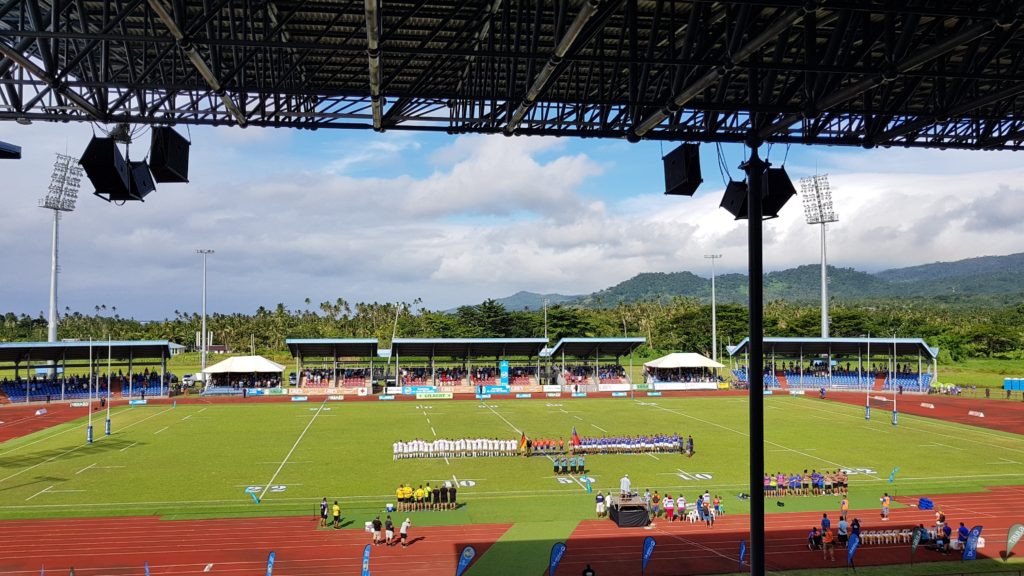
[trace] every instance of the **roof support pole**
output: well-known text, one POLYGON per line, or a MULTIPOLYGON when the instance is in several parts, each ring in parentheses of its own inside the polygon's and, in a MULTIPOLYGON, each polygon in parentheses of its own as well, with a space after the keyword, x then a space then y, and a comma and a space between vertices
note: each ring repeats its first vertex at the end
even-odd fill
POLYGON ((762 485, 762 476, 764 468, 764 415, 762 381, 753 386, 753 367, 757 367, 759 374, 763 374, 763 300, 762 199, 763 177, 769 164, 759 158, 758 151, 760 142, 752 139, 747 144, 750 149, 750 158, 739 167, 747 173, 748 189, 748 244, 749 352, 748 386, 749 398, 749 436, 750 530, 750 563, 752 576, 765 576, 765 564, 764 491, 762 485))
POLYGON ((226 109, 235 119, 239 126, 247 126, 247 120, 245 116, 226 92, 210 68, 196 49, 194 44, 184 34, 161 0, 147 0, 150 6, 170 32, 201 77, 205 80, 210 89, 220 98, 226 109))
POLYGON ((382 126, 382 98, 381 94, 382 78, 381 61, 379 45, 380 35, 379 25, 380 21, 378 0, 365 0, 365 14, 367 37, 367 48, 370 94, 374 129, 380 131, 382 126))
POLYGON ((555 48, 550 58, 535 78, 533 83, 526 93, 522 101, 510 118, 504 129, 506 135, 513 134, 525 116, 532 108, 536 100, 547 88, 549 83, 557 77, 556 70, 560 65, 563 59, 579 38, 584 27, 597 11, 599 6, 599 0, 587 0, 555 48))

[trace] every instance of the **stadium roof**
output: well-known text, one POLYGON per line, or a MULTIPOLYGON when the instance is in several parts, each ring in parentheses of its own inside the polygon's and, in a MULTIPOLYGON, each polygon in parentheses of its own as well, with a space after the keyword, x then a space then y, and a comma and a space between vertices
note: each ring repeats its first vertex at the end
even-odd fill
MULTIPOLYGON (((765 337, 763 346, 765 357, 773 353, 790 357, 798 357, 801 353, 805 356, 827 354, 831 351, 832 355, 853 355, 859 353, 866 353, 870 342, 871 349, 880 355, 891 354, 895 342, 897 355, 911 356, 919 353, 932 359, 937 358, 939 351, 938 347, 929 347, 922 338, 831 338, 765 337)), ((746 338, 737 345, 727 349, 731 357, 744 353, 748 344, 748 339, 746 338)))
POLYGON ((563 338, 548 352, 547 356, 561 356, 564 352, 565 356, 580 357, 590 357, 598 353, 618 357, 629 353, 646 342, 644 337, 635 338, 563 338))
POLYGON ((0 5, 0 119, 366 129, 395 129, 692 141, 767 142, 867 146, 883 145, 983 149, 1024 149, 1024 115, 1020 114, 1024 83, 1024 41, 1020 1, 984 0, 891 1, 887 0, 713 0, 417 1, 291 0, 246 1, 215 0, 7 0, 0 5))
MULTIPOLYGON (((91 344, 93 359, 108 358, 108 341, 102 341, 62 341, 60 342, 18 342, 0 343, 0 362, 21 363, 26 360, 37 361, 88 360, 91 344)), ((139 341, 113 341, 109 343, 110 357, 115 360, 158 358, 171 356, 171 343, 167 340, 141 340, 139 341)))
POLYGON ((537 356, 548 342, 543 338, 475 338, 461 339, 431 338, 417 339, 395 338, 392 344, 391 355, 399 357, 427 357, 448 356, 460 358, 506 356, 537 356))
POLYGON ((293 357, 316 358, 361 357, 359 358, 374 357, 378 356, 378 339, 373 338, 369 339, 287 339, 286 344, 293 357))

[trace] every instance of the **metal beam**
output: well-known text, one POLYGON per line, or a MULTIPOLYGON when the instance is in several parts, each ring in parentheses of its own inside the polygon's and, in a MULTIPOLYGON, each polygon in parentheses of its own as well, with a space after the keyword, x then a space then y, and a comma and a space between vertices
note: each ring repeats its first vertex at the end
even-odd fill
POLYGON ((0 52, 27 72, 43 81, 50 89, 74 102, 81 109, 86 112, 96 120, 104 120, 104 114, 97 108, 83 97, 67 88, 67 86, 57 81, 45 71, 22 54, 16 51, 5 43, 0 40, 0 52))
POLYGON ((734 53, 724 62, 722 67, 717 67, 708 72, 677 94, 660 110, 653 113, 641 122, 630 129, 630 134, 637 139, 641 138, 683 107, 691 100, 719 81, 726 69, 744 61, 757 51, 770 42, 777 39, 778 35, 797 22, 806 12, 815 8, 795 9, 783 13, 764 30, 734 53))
POLYGON ((511 135, 518 127, 520 123, 533 106, 535 101, 547 88, 549 83, 557 78, 556 69, 580 36, 586 24, 597 11, 600 5, 599 0, 586 0, 580 11, 555 48, 549 60, 538 74, 524 96, 518 108, 514 111, 504 129, 505 134, 511 135))
POLYGON ((373 129, 380 131, 382 126, 382 109, 383 105, 381 91, 382 80, 381 59, 379 44, 380 34, 379 0, 365 0, 365 15, 367 38, 367 48, 370 94, 373 119, 373 129))
POLYGON ((205 80, 211 91, 221 99, 225 107, 238 124, 243 127, 247 125, 248 121, 246 117, 222 87, 219 81, 213 73, 192 42, 185 37, 181 29, 161 0, 147 0, 150 6, 177 41, 179 47, 187 57, 201 77, 205 80))

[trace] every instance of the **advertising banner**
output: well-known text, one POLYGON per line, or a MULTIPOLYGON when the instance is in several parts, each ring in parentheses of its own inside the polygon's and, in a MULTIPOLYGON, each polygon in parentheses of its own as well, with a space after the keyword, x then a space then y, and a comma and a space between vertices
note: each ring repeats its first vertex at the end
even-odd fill
POLYGON ((403 386, 401 393, 405 395, 416 395, 420 393, 430 393, 437 392, 437 388, 434 386, 403 386))
POLYGON ((453 399, 453 392, 421 392, 416 394, 416 400, 430 400, 449 399, 453 399))
POLYGON ((549 576, 555 576, 557 568, 561 561, 566 550, 566 545, 561 542, 557 542, 552 547, 550 555, 549 572, 548 571, 549 576))
POLYGON ((979 538, 983 527, 981 526, 975 526, 971 529, 964 548, 962 560, 966 561, 971 560, 976 560, 977 556, 977 547, 979 538))
POLYGON ((387 400, 394 400, 396 396, 392 395, 380 395, 379 397, 378 395, 378 400, 384 401, 387 400))
POLYGON ((626 397, 628 396, 627 392, 612 392, 612 397, 626 397))
POLYGON ((646 568, 655 548, 656 544, 654 537, 649 536, 644 539, 642 554, 642 574, 645 572, 646 568))
POLYGON ((141 405, 145 405, 147 404, 147 400, 143 399, 139 399, 137 400, 129 400, 129 405, 134 406, 141 405))
POLYGON ((587 393, 585 392, 575 392, 570 395, 574 398, 583 398, 587 397, 587 393))
POLYGON ((562 396, 560 392, 548 392, 544 395, 548 398, 559 398, 562 396))
POLYGON ((305 402, 308 400, 308 396, 291 396, 290 399, 293 402, 305 402))
POLYGON ((334 394, 336 395, 329 395, 328 398, 329 401, 343 401, 344 399, 344 395, 340 395, 334 394))
POLYGON ((509 394, 511 391, 508 385, 500 385, 496 386, 493 385, 489 386, 482 386, 482 394, 509 394))
POLYGON ((500 384, 504 386, 508 386, 509 382, 509 364, 507 360, 502 360, 499 364, 499 368, 500 384))
POLYGON ((89 403, 86 401, 76 401, 70 403, 70 407, 75 408, 88 407, 89 403))
POLYGON ((517 393, 515 398, 521 399, 532 398, 532 394, 530 393, 517 393))

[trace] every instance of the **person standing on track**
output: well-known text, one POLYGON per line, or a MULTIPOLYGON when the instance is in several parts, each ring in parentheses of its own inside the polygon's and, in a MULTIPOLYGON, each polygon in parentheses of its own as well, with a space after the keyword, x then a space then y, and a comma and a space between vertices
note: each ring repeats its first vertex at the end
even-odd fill
POLYGON ((385 546, 391 546, 394 542, 394 525, 391 516, 387 515, 385 523, 385 546))
POLYGON ((883 521, 889 521, 889 511, 891 500, 890 496, 886 492, 882 498, 880 499, 882 507, 881 513, 881 517, 883 521))
POLYGON ((373 543, 375 547, 381 544, 381 539, 382 523, 378 514, 371 523, 372 527, 373 543))
POLYGON ((457 509, 458 506, 456 497, 457 495, 457 487, 455 482, 449 488, 449 509, 457 509))
POLYGON ((327 527, 328 509, 329 505, 325 496, 320 504, 320 527, 327 527))
POLYGON ((411 525, 411 520, 407 517, 400 527, 400 536, 401 546, 405 549, 408 545, 408 531, 411 525))

